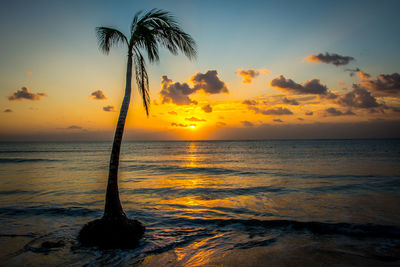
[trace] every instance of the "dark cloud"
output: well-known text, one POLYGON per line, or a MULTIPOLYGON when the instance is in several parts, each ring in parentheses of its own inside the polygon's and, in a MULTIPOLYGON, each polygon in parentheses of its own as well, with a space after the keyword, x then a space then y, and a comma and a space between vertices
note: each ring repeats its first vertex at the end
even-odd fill
POLYGON ((272 121, 281 123, 284 122, 280 119, 275 119, 272 121))
POLYGON ((242 83, 248 83, 250 84, 254 78, 260 74, 260 71, 265 73, 266 75, 270 72, 268 70, 264 69, 257 70, 253 69, 240 69, 236 71, 236 74, 242 77, 243 78, 242 83))
POLYGON ((361 71, 359 68, 354 68, 356 69, 345 69, 345 71, 349 72, 350 77, 352 77, 357 73, 361 71))
POLYGON ((83 128, 83 127, 75 125, 72 125, 68 127, 65 129, 72 130, 82 130, 83 128))
POLYGON ((216 125, 218 127, 222 127, 228 125, 224 122, 217 122, 216 125))
POLYGON ((212 112, 212 108, 208 103, 206 106, 205 104, 202 108, 203 111, 207 113, 211 113, 212 112))
POLYGON ((180 82, 173 83, 173 81, 166 76, 162 76, 162 78, 161 85, 162 89, 160 92, 161 97, 162 101, 162 104, 167 103, 173 103, 178 105, 182 105, 197 104, 197 102, 189 98, 189 95, 195 92, 195 90, 189 87, 190 86, 186 83, 178 83, 180 82))
POLYGON ((204 74, 199 72, 192 76, 190 80, 193 84, 193 89, 186 83, 178 83, 180 82, 173 83, 173 81, 166 76, 162 76, 161 86, 163 88, 160 92, 162 103, 173 103, 178 105, 182 105, 197 104, 197 102, 189 98, 189 95, 201 90, 208 94, 229 93, 225 83, 218 78, 218 74, 216 70, 209 70, 204 74))
POLYGON ((362 71, 358 72, 358 73, 361 79, 361 86, 362 86, 370 90, 378 93, 391 94, 400 94, 400 75, 399 73, 387 74, 381 74, 374 78, 376 79, 370 79, 370 75, 362 71))
POLYGON ((304 121, 304 119, 302 118, 296 118, 300 121, 304 121))
POLYGON ((229 92, 224 82, 219 79, 218 74, 216 70, 209 70, 204 74, 203 74, 199 72, 195 74, 195 75, 191 77, 191 81, 194 85, 193 89, 197 91, 198 90, 202 90, 208 94, 229 93, 229 92))
POLYGON ((284 104, 295 105, 299 105, 299 102, 295 99, 289 99, 286 97, 283 98, 283 102, 284 104))
POLYGON ((339 97, 338 101, 337 101, 340 105, 352 108, 359 108, 368 109, 380 107, 383 107, 383 105, 378 103, 375 97, 371 95, 371 93, 365 89, 361 88, 357 85, 353 85, 353 90, 350 92, 343 95, 339 97))
POLYGON ((177 115, 177 112, 173 111, 169 111, 171 112, 168 112, 168 114, 173 115, 177 115))
POLYGON ((16 92, 12 94, 8 97, 8 100, 12 101, 17 100, 21 100, 26 99, 34 101, 36 100, 40 100, 41 97, 47 96, 47 94, 43 93, 31 93, 27 87, 22 87, 21 89, 16 92))
POLYGON ((249 121, 241 121, 242 125, 246 127, 251 127, 255 125, 251 122, 249 121))
POLYGON ((357 115, 354 113, 350 110, 349 110, 345 112, 340 111, 333 107, 332 107, 330 108, 329 108, 325 110, 327 114, 328 115, 332 116, 336 116, 353 115, 357 115))
POLYGON ((96 100, 103 100, 107 99, 107 98, 103 92, 101 91, 103 90, 97 90, 93 92, 92 92, 90 96, 92 98, 96 100))
POLYGON ((256 107, 250 106, 248 108, 256 113, 262 114, 265 115, 291 115, 294 113, 289 110, 290 109, 279 107, 275 108, 266 110, 262 110, 256 107))
POLYGON ((323 54, 321 53, 317 55, 313 55, 313 54, 306 57, 305 59, 311 62, 322 62, 328 64, 332 64, 336 66, 347 65, 349 62, 354 60, 354 58, 349 56, 343 56, 333 53, 331 54, 327 53, 323 54))
POLYGON ((176 123, 171 123, 171 126, 180 127, 187 127, 190 125, 179 123, 180 124, 176 123))
POLYGON ((270 81, 270 86, 276 88, 280 90, 287 91, 298 94, 313 94, 324 95, 328 93, 328 90, 326 86, 321 84, 319 79, 313 79, 305 82, 301 84, 299 84, 290 79, 286 79, 283 75, 278 76, 280 77, 274 79, 270 81))
POLYGON ((103 110, 107 112, 114 112, 115 110, 114 106, 110 105, 103 107, 103 110))
POLYGON ((314 115, 313 114, 312 110, 311 112, 306 112, 305 115, 310 116, 314 115))
POLYGON ((194 117, 190 117, 192 118, 185 118, 186 121, 197 122, 204 122, 207 120, 203 119, 201 119, 194 117))
POLYGON ((9 113, 14 112, 10 109, 6 109, 2 112, 9 113))
POLYGON ((243 104, 250 105, 256 105, 259 103, 257 101, 253 100, 245 100, 241 103, 243 104))

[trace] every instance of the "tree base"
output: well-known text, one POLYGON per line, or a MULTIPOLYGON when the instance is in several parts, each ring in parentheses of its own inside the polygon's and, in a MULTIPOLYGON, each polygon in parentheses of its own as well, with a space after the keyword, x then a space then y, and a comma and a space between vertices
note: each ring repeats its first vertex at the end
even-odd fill
POLYGON ((92 221, 83 226, 78 235, 78 239, 83 246, 96 246, 100 248, 135 248, 139 246, 139 240, 143 235, 146 227, 140 222, 136 220, 132 220, 125 217, 107 218, 103 217, 103 218, 92 221))

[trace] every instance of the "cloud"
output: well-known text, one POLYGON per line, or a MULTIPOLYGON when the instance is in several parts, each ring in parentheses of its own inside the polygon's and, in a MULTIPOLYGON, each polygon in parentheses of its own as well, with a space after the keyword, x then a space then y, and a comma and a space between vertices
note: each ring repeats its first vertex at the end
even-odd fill
POLYGON ((257 101, 253 100, 245 100, 241 103, 243 104, 250 105, 256 105, 259 103, 257 101))
POLYGON ((242 83, 246 83, 250 84, 253 80, 254 78, 260 74, 260 72, 264 72, 267 76, 269 72, 269 70, 263 69, 256 70, 254 69, 238 69, 235 73, 243 78, 242 83))
POLYGON ((106 106, 104 106, 103 109, 104 111, 109 112, 115 112, 115 110, 114 106, 110 105, 106 106))
POLYGON ((276 122, 280 122, 280 123, 284 122, 280 119, 275 119, 272 121, 276 122))
POLYGON ((198 91, 203 91, 208 94, 229 93, 225 83, 218 78, 218 74, 216 70, 208 70, 205 74, 198 72, 189 79, 193 84, 193 88, 186 83, 178 83, 180 82, 173 83, 173 81, 166 76, 162 76, 161 87, 160 95, 163 103, 173 103, 179 105, 184 105, 197 104, 197 101, 190 99, 189 95, 190 95, 198 91))
POLYGON ((304 121, 304 119, 302 118, 296 118, 300 121, 304 121))
POLYGON ((289 99, 286 97, 283 98, 283 102, 284 104, 295 105, 299 105, 299 102, 295 99, 289 99))
POLYGON ((216 125, 218 127, 222 127, 228 125, 224 122, 217 122, 216 125))
POLYGON ((370 79, 370 75, 362 71, 359 71, 358 74, 361 80, 361 86, 378 93, 391 94, 399 94, 400 92, 400 75, 399 73, 387 74, 380 74, 374 79, 370 79))
POLYGON ((359 68, 354 68, 356 69, 345 69, 345 71, 349 72, 350 77, 352 77, 357 73, 361 71, 359 68))
POLYGON ((10 109, 6 109, 2 112, 9 113, 14 112, 10 109))
POLYGON ((307 56, 305 59, 311 62, 322 62, 328 64, 332 64, 336 66, 347 65, 349 62, 354 60, 354 58, 349 56, 343 56, 333 53, 331 54, 327 53, 323 54, 321 53, 317 55, 310 54, 312 55, 307 56))
POLYGON ((95 100, 104 100, 108 98, 105 95, 102 91, 103 90, 97 90, 93 92, 92 92, 90 96, 92 98, 95 100))
POLYGON ((17 100, 21 100, 26 99, 34 101, 39 100, 40 100, 41 97, 47 96, 47 94, 43 93, 31 93, 29 89, 26 87, 22 87, 21 90, 16 90, 18 91, 12 94, 8 97, 8 100, 12 101, 17 100))
POLYGON ((208 103, 206 106, 205 104, 202 108, 203 111, 207 113, 211 113, 212 112, 212 108, 208 103))
POLYGON ((248 121, 241 121, 242 125, 246 127, 253 127, 254 125, 252 122, 248 121))
POLYGON ((311 112, 306 112, 305 115, 310 116, 314 115, 313 114, 312 110, 311 112))
POLYGON ((185 127, 196 126, 196 124, 191 124, 187 125, 189 124, 175 123, 171 123, 171 126, 178 127, 185 127))
POLYGON ((294 113, 289 110, 290 109, 279 107, 275 108, 266 110, 262 110, 257 107, 249 106, 248 108, 256 113, 262 114, 265 115, 291 115, 294 113))
POLYGON ((65 129, 72 130, 82 130, 83 128, 83 127, 75 125, 71 125, 71 126, 65 128, 65 129))
POLYGON ((340 105, 352 108, 360 108, 367 109, 381 107, 384 105, 378 103, 375 97, 371 95, 371 93, 365 89, 360 87, 357 85, 353 85, 353 89, 352 91, 341 96, 339 98, 337 102, 340 105))
POLYGON ((301 84, 299 84, 290 79, 286 79, 283 75, 278 76, 280 77, 274 79, 270 81, 270 86, 275 88, 279 90, 287 91, 298 94, 312 94, 325 95, 329 92, 326 86, 321 84, 319 79, 312 79, 301 84))
POLYGON ((204 122, 207 120, 203 119, 201 119, 194 117, 190 117, 192 118, 185 118, 186 121, 197 122, 204 122))
POLYGON ((177 112, 173 111, 169 111, 171 112, 168 112, 168 114, 173 115, 177 115, 177 112))
POLYGON ((198 90, 202 90, 208 94, 229 93, 229 92, 224 82, 222 81, 218 78, 218 74, 216 70, 209 70, 204 74, 198 72, 193 76, 192 76, 190 80, 193 84, 194 85, 193 89, 197 91, 198 90))
POLYGON ((357 115, 354 113, 350 110, 349 110, 345 112, 340 111, 333 107, 332 107, 330 108, 329 108, 325 110, 327 114, 328 115, 332 116, 336 116, 353 115, 357 115))
POLYGON ((165 75, 160 78, 162 78, 161 85, 162 89, 160 92, 161 98, 162 100, 162 104, 167 103, 173 103, 179 105, 184 105, 197 104, 197 102, 193 100, 190 99, 188 95, 189 95, 195 92, 195 90, 191 88, 190 87, 187 83, 178 83, 180 82, 173 83, 173 81, 166 76, 165 75))

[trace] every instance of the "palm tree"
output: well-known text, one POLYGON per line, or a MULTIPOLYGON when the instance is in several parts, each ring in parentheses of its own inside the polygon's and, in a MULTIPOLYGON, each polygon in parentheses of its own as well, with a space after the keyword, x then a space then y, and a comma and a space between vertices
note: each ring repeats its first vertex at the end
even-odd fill
POLYGON ((175 19, 169 12, 157 9, 154 9, 144 14, 141 12, 136 13, 131 24, 129 38, 119 31, 115 29, 106 27, 97 27, 96 31, 100 49, 107 55, 111 47, 121 45, 127 46, 128 52, 125 93, 121 107, 112 148, 109 167, 109 172, 105 203, 104 214, 101 219, 90 222, 84 226, 80 232, 78 237, 82 244, 91 245, 98 245, 108 247, 123 247, 130 246, 134 240, 126 242, 120 239, 136 239, 137 242, 144 233, 144 226, 139 222, 135 220, 129 220, 124 213, 119 197, 118 182, 118 171, 120 151, 126 118, 130 102, 131 92, 132 69, 134 64, 136 81, 144 106, 147 115, 149 115, 149 109, 150 101, 148 76, 146 68, 146 64, 143 52, 147 54, 149 62, 159 62, 159 47, 166 47, 172 54, 177 55, 179 51, 183 52, 190 60, 196 57, 196 46, 195 42, 189 34, 185 33, 175 19), (106 237, 100 237, 97 235, 104 236, 104 231, 111 233, 106 237), (131 236, 127 235, 127 232, 132 232, 131 236))

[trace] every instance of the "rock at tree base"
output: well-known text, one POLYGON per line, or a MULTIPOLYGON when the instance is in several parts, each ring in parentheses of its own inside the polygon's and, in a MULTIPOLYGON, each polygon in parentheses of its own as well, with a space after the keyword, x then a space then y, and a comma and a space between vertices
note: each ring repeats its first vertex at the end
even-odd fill
POLYGON ((145 230, 145 226, 140 222, 136 220, 132 220, 125 217, 113 218, 104 218, 105 217, 92 221, 86 224, 79 232, 78 239, 83 246, 96 246, 100 248, 134 248, 138 247, 140 238, 143 236, 145 230))

